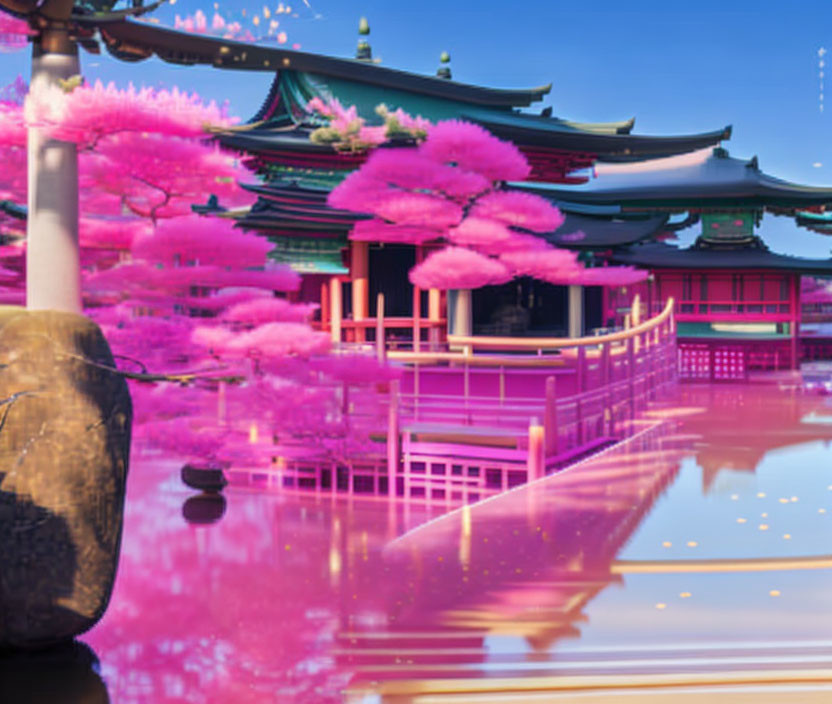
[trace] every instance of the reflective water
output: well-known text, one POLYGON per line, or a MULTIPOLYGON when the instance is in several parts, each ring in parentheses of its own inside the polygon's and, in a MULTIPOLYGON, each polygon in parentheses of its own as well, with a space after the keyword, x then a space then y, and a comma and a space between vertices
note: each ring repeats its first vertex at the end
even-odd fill
POLYGON ((441 517, 416 506, 389 505, 386 501, 226 490, 225 502, 195 497, 178 479, 178 464, 161 457, 137 456, 131 470, 122 562, 112 603, 104 620, 83 639, 99 657, 101 675, 112 702, 200 702, 552 701, 557 696, 584 702, 655 701, 828 701, 832 651, 832 408, 824 397, 782 392, 771 386, 683 387, 629 443, 539 483, 441 517))

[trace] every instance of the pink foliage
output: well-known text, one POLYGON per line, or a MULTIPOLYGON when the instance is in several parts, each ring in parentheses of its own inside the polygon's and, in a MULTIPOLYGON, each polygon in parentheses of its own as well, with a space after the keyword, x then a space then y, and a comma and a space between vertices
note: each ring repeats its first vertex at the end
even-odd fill
POLYGON ((512 272, 506 265, 495 259, 461 247, 450 247, 431 254, 411 270, 409 277, 413 284, 423 289, 437 288, 442 289, 467 289, 504 283, 512 278, 512 272))
MULTIPOLYGON (((542 238, 527 233, 551 233, 565 221, 560 211, 547 200, 532 194, 498 190, 499 181, 524 179, 530 170, 523 156, 512 144, 498 140, 480 127, 450 120, 429 128, 427 140, 417 148, 376 150, 359 170, 353 173, 331 192, 328 201, 332 207, 375 214, 375 218, 357 223, 350 237, 355 240, 420 244, 445 239, 456 246, 434 253, 410 272, 411 282, 423 288, 469 288, 505 282, 513 276, 530 276, 554 283, 628 282, 640 280, 642 274, 626 269, 585 270, 572 252, 557 249, 542 238)), ((332 109, 321 102, 320 110, 332 109)))
POLYGON ((490 253, 499 253, 512 238, 515 234, 505 225, 497 221, 472 216, 466 218, 456 227, 448 230, 448 239, 455 244, 477 248, 490 253))
POLYGON ((102 218, 82 217, 79 222, 79 232, 80 246, 88 248, 102 248, 126 251, 130 249, 134 239, 138 236, 147 234, 150 226, 147 222, 133 218, 102 218))
POLYGON ((244 302, 230 307, 220 316, 220 320, 245 325, 259 325, 271 322, 307 322, 318 308, 318 304, 292 304, 284 299, 276 298, 262 298, 244 302))
POLYGON ((369 126, 363 125, 358 129, 357 140, 357 144, 362 145, 376 145, 384 143, 386 140, 386 128, 383 126, 369 126))
POLYGON ((328 195, 327 202, 330 207, 361 213, 374 213, 378 204, 384 200, 389 193, 394 192, 385 182, 367 177, 360 169, 351 173, 335 188, 328 195))
POLYGON ((75 142, 84 147, 95 145, 102 137, 123 132, 154 133, 180 137, 197 137, 203 135, 205 125, 227 126, 233 123, 215 103, 203 104, 197 95, 179 91, 176 87, 170 91, 147 88, 137 90, 131 85, 126 90, 118 89, 111 83, 105 86, 99 80, 92 86, 82 85, 67 93, 58 87, 42 87, 30 91, 24 106, 24 114, 27 124, 46 127, 55 138, 75 142))
POLYGON ((557 249, 550 246, 543 251, 519 251, 503 253, 499 257, 519 276, 529 276, 558 285, 578 284, 588 286, 622 286, 634 284, 645 279, 649 272, 631 267, 606 267, 586 268, 578 262, 576 253, 569 250, 557 249))
POLYGON ((176 455, 186 462, 217 460, 225 439, 220 429, 198 422, 198 418, 187 416, 161 422, 148 413, 149 419, 136 427, 133 432, 136 438, 142 438, 149 446, 175 450, 176 455))
POLYGON ((443 164, 454 164, 463 169, 481 174, 491 181, 522 181, 530 174, 530 168, 525 158, 513 144, 501 141, 480 126, 454 120, 438 122, 428 133, 428 138, 420 147, 420 151, 430 159, 443 164))
POLYGON ((218 12, 213 15, 210 26, 206 16, 201 10, 197 10, 193 15, 182 17, 176 14, 174 22, 174 28, 181 31, 200 34, 210 34, 237 41, 253 42, 256 37, 248 30, 244 30, 239 22, 227 23, 218 12))
POLYGON ((534 232, 543 233, 555 231, 563 224, 564 218, 560 211, 548 201, 536 195, 514 191, 495 191, 484 196, 477 201, 472 210, 472 215, 482 218, 490 218, 511 226, 522 228, 534 232))
POLYGON ((209 146, 197 141, 147 133, 128 133, 110 137, 99 142, 94 154, 86 155, 81 164, 81 186, 94 193, 94 206, 105 212, 112 212, 112 207, 107 207, 105 195, 139 217, 166 218, 190 214, 192 204, 205 201, 206 193, 216 194, 227 206, 250 205, 255 197, 239 188, 237 182, 248 177, 247 172, 231 157, 214 146, 209 146))
POLYGON ((23 118, 22 110, 20 106, 13 103, 0 101, 0 147, 25 147, 26 143, 26 129, 23 118))
POLYGON ((460 222, 463 212, 459 205, 451 201, 425 193, 399 191, 393 192, 382 202, 377 205, 375 211, 380 217, 401 225, 421 226, 436 229, 443 229, 454 225, 460 222))
POLYGON ((462 198, 466 200, 489 190, 491 186, 490 181, 483 175, 438 163, 423 153, 421 149, 381 149, 373 152, 361 169, 362 177, 370 179, 406 190, 422 189, 437 192, 455 199, 462 198))
POLYGON ((226 355, 232 358, 264 358, 299 355, 304 357, 327 352, 331 343, 330 336, 326 333, 313 331, 308 325, 294 322, 275 322, 262 325, 248 332, 234 332, 225 328, 199 326, 194 329, 191 339, 195 343, 210 349, 214 353, 226 355))
POLYGON ((358 221, 350 234, 350 239, 358 241, 410 244, 421 244, 442 238, 446 232, 418 226, 390 224, 378 218, 374 218, 370 220, 358 221))
POLYGON ((25 305, 25 292, 18 287, 10 287, 0 286, 0 304, 5 305, 25 305))
POLYGON ((647 270, 639 269, 628 266, 604 266, 606 267, 586 268, 581 270, 579 280, 575 282, 590 286, 628 286, 646 280, 649 274, 647 270))
POLYGON ((2 160, 2 168, 0 168, 0 199, 7 199, 17 202, 25 202, 27 193, 26 150, 25 146, 16 146, 6 147, 0 144, 0 160, 2 160))
POLYGON ((0 103, 16 105, 22 107, 29 88, 28 83, 23 79, 22 75, 18 75, 12 82, 0 89, 0 103))
POLYGON ((827 303, 832 302, 832 287, 825 285, 819 285, 815 283, 807 285, 805 278, 802 282, 801 303, 827 303))
POLYGON ((179 393, 171 393, 170 384, 131 384, 131 391, 135 412, 133 420, 147 431, 148 423, 153 423, 155 427, 160 427, 156 423, 167 421, 187 416, 193 416, 200 412, 204 403, 204 392, 200 390, 191 388, 179 388, 175 390, 179 393))
POLYGON ((286 265, 268 261, 262 268, 258 269, 239 268, 226 270, 218 273, 213 280, 218 286, 233 287, 254 287, 271 291, 280 291, 285 292, 299 290, 301 283, 301 278, 299 274, 286 265))
POLYGON ((351 130, 355 130, 360 126, 364 124, 364 120, 359 117, 356 106, 352 106, 348 108, 344 108, 338 99, 334 98, 326 103, 316 96, 307 103, 307 110, 317 112, 330 120, 330 126, 340 132, 345 133, 351 130))
MULTIPOLYGON (((328 120, 327 131, 336 133, 336 139, 332 142, 332 135, 327 133, 326 140, 339 149, 363 149, 371 145, 377 145, 382 143, 386 140, 385 127, 369 127, 365 125, 365 120, 359 116, 355 105, 345 109, 336 97, 326 102, 315 96, 307 104, 307 111, 311 113, 317 113, 328 120)), ((321 131, 318 130, 310 136, 315 142, 321 131)))
POLYGON ((5 12, 0 11, 0 53, 11 51, 15 51, 26 47, 27 43, 27 37, 37 34, 31 29, 26 21, 19 19, 5 12))
POLYGON ((0 169, 0 199, 8 199, 22 202, 26 197, 26 148, 27 140, 21 100, 26 90, 26 85, 19 76, 15 82, 1 91, 0 104, 0 161, 3 165, 0 169))
POLYGON ((577 255, 572 251, 550 248, 544 251, 519 251, 501 254, 500 259, 513 269, 516 275, 523 276, 529 276, 556 284, 573 283, 573 278, 584 270, 577 260, 577 255))
POLYGON ((401 108, 399 108, 392 112, 388 112, 387 115, 395 120, 400 125, 408 130, 427 133, 432 126, 430 121, 418 115, 414 117, 407 113, 401 108))
POLYGON ((117 307, 113 309, 92 309, 87 311, 100 325, 115 353, 143 362, 153 371, 168 371, 175 367, 175 361, 190 367, 192 361, 202 357, 201 349, 190 344, 189 339, 192 323, 185 318, 136 317, 126 307, 117 307))
POLYGON ((312 360, 310 368, 340 382, 355 385, 365 385, 388 381, 401 376, 402 370, 380 362, 373 355, 342 354, 340 355, 331 355, 312 360))
POLYGON ((264 238, 235 229, 230 221, 214 218, 206 219, 196 215, 178 218, 160 223, 154 232, 137 238, 133 250, 134 256, 151 263, 170 266, 197 263, 204 265, 216 265, 233 266, 241 268, 262 266, 272 245, 264 238))

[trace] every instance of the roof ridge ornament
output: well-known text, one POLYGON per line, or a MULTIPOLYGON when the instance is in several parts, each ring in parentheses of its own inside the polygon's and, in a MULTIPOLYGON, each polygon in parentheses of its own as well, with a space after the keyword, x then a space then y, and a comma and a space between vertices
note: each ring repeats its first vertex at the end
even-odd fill
POLYGON ((437 71, 437 75, 438 77, 450 80, 452 77, 450 65, 450 56, 447 51, 443 51, 440 55, 440 66, 437 71))
POLYGON ((371 47, 366 37, 368 37, 370 33, 370 27, 366 17, 360 17, 359 26, 358 30, 359 34, 359 39, 356 54, 356 59, 363 61, 372 61, 372 52, 371 47))

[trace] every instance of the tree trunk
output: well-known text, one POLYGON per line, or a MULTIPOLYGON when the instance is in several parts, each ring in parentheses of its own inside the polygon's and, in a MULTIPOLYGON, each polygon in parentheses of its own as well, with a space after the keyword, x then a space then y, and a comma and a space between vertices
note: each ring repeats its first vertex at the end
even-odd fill
MULTIPOLYGON (((42 128, 30 127, 28 131, 28 197, 26 302, 29 309, 80 313, 82 309, 80 285, 80 266, 78 232, 78 158, 76 144, 47 138, 42 128)), ((33 45, 31 91, 54 84, 80 73, 77 45, 66 37, 66 31, 46 29, 33 45)))

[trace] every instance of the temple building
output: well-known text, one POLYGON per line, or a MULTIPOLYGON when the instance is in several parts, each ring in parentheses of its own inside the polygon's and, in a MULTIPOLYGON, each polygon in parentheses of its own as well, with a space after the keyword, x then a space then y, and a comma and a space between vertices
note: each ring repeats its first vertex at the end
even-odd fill
POLYGON ((668 216, 682 218, 674 227, 701 222, 701 231, 692 246, 683 249, 652 238, 608 239, 601 230, 587 235, 586 242, 605 249, 604 257, 614 262, 649 269, 652 274, 645 296, 648 307, 654 308, 671 297, 675 298, 679 340, 692 375, 709 374, 714 365, 722 367, 728 377, 748 369, 772 369, 795 368, 801 359, 801 276, 832 277, 832 259, 809 259, 772 252, 755 230, 765 212, 796 218, 801 225, 832 201, 832 189, 806 186, 775 178, 761 171, 757 159, 743 160, 730 157, 724 149, 718 148, 689 155, 636 165, 611 167, 590 185, 568 188, 534 184, 515 184, 554 200, 564 209, 591 209, 597 216, 611 219, 668 216))
MULTIPOLYGON (((449 325, 458 332, 581 336, 585 331, 603 326, 606 295, 601 287, 558 286, 529 279, 518 279, 502 287, 483 287, 466 296, 414 290, 406 274, 425 254, 425 247, 349 242, 348 233, 360 216, 331 209, 326 204, 327 193, 367 159, 368 150, 337 150, 310 137, 324 122, 309 106, 314 98, 354 106, 369 125, 381 123, 374 110, 381 104, 430 120, 459 119, 479 124, 498 137, 516 144, 532 166, 529 182, 565 186, 585 185, 592 177, 592 168, 599 163, 628 163, 685 154, 713 146, 730 137, 731 127, 694 135, 648 136, 633 134, 634 120, 608 123, 580 123, 554 117, 548 107, 536 114, 526 111, 549 92, 550 86, 521 90, 494 89, 452 81, 446 54, 436 77, 418 75, 385 67, 368 59, 369 45, 364 41, 355 60, 271 49, 268 62, 278 69, 263 106, 247 124, 218 136, 223 146, 245 153, 248 165, 265 179, 263 185, 253 188, 259 198, 250 211, 239 217, 238 226, 266 234, 275 244, 274 256, 304 274, 303 300, 321 301, 322 325, 329 328, 334 313, 349 339, 361 339, 376 314, 377 293, 384 293, 386 322, 423 336, 449 325)), ((550 236, 555 244, 578 231, 592 232, 581 246, 591 261, 592 239, 629 241, 656 235, 669 221, 665 214, 620 221, 593 217, 592 209, 573 208, 567 212, 567 223, 550 236)), ((257 47, 244 60, 250 63, 257 47)))
POLYGON ((385 293, 385 312, 394 326, 420 331, 443 328, 449 318, 456 331, 521 335, 528 333, 578 336, 589 330, 622 324, 633 292, 596 287, 557 286, 524 278, 474 291, 461 307, 437 291, 421 292, 411 287, 406 273, 424 254, 424 247, 350 242, 347 234, 360 216, 327 207, 326 194, 366 160, 368 150, 338 150, 309 138, 325 121, 309 107, 314 98, 354 106, 369 125, 382 123, 374 110, 380 104, 431 120, 460 119, 478 124, 520 148, 533 169, 526 183, 512 185, 553 199, 567 217, 562 228, 546 236, 553 244, 578 250, 589 265, 598 260, 649 268, 653 279, 641 291, 642 302, 651 312, 670 296, 676 298, 680 338, 706 356, 721 355, 750 367, 794 367, 800 359, 800 277, 832 275, 830 260, 811 260, 772 253, 754 230, 764 212, 795 217, 798 225, 820 232, 830 232, 832 222, 823 211, 832 198, 832 190, 790 183, 763 173, 755 160, 732 159, 719 145, 731 135, 730 127, 694 135, 648 136, 633 134, 634 121, 579 123, 553 116, 550 106, 534 113, 529 110, 549 93, 551 86, 506 90, 453 81, 448 55, 444 53, 436 76, 419 75, 383 66, 372 59, 368 24, 362 22, 356 59, 347 59, 179 33, 130 21, 109 24, 101 34, 108 51, 124 58, 142 58, 153 54, 176 63, 206 63, 220 68, 275 72, 274 80, 260 110, 247 124, 218 136, 226 147, 240 151, 265 182, 254 189, 259 200, 248 212, 237 215, 239 226, 263 233, 275 243, 274 256, 304 274, 303 299, 321 301, 322 325, 329 328, 334 316, 350 339, 360 339, 375 315, 376 294, 385 293), (699 220, 703 230, 692 247, 681 249, 661 242, 699 220))

